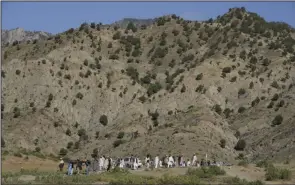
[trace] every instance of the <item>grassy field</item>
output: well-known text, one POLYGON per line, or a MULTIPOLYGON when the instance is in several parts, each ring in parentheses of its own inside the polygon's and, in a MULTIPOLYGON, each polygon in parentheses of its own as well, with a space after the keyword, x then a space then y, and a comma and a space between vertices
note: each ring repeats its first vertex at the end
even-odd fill
POLYGON ((219 183, 228 184, 255 185, 256 184, 294 184, 295 182, 294 177, 291 172, 295 169, 293 165, 285 165, 278 168, 267 162, 263 162, 257 165, 253 164, 242 166, 201 168, 197 169, 189 168, 155 169, 132 171, 115 169, 111 172, 106 172, 98 174, 68 176, 63 173, 57 171, 57 166, 58 162, 46 159, 40 159, 33 157, 29 157, 29 159, 24 159, 15 157, 11 157, 2 161, 2 182, 7 183, 36 184, 40 183, 57 184, 73 184, 77 183, 82 184, 151 184, 221 184, 219 183), (267 182, 266 177, 271 177, 267 182))

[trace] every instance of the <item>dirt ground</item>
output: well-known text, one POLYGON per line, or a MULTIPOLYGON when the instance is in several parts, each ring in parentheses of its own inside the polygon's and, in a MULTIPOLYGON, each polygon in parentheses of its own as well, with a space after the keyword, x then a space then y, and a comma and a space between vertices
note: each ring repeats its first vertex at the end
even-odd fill
MULTIPOLYGON (((13 172, 17 172, 21 170, 21 168, 25 169, 30 170, 38 169, 38 171, 49 172, 53 172, 58 170, 58 162, 46 159, 40 159, 32 156, 27 160, 22 158, 14 157, 7 157, 2 163, 2 172, 6 172, 10 171, 13 172)), ((226 172, 228 176, 236 177, 236 176, 242 179, 246 179, 248 181, 252 181, 259 180, 264 181, 264 177, 265 173, 263 168, 259 168, 252 164, 251 164, 246 167, 240 166, 222 167, 226 172)), ((187 172, 187 168, 173 168, 169 169, 160 169, 147 171, 145 170, 131 171, 132 173, 140 175, 153 176, 161 176, 165 174, 174 175, 183 175, 187 172)), ((290 181, 275 181, 267 182, 267 184, 295 184, 295 164, 291 164, 289 165, 278 165, 278 166, 290 169, 293 171, 293 179, 290 181)))

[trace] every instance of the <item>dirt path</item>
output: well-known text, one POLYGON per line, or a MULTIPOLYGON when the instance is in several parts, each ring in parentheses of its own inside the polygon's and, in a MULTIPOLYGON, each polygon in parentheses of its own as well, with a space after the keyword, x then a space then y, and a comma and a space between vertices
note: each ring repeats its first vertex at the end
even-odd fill
POLYGON ((31 170, 38 169, 38 171, 50 172, 57 171, 58 169, 58 162, 46 159, 43 160, 39 158, 32 156, 30 156, 28 160, 26 160, 23 158, 16 157, 12 156, 13 157, 7 157, 6 160, 2 161, 2 171, 5 172, 9 171, 14 172, 19 172, 21 169, 22 168, 26 170, 31 170))
MULTIPOLYGON (((14 172, 19 172, 22 168, 27 170, 31 170, 38 169, 38 171, 47 172, 54 172, 58 170, 57 165, 58 167, 58 162, 46 159, 42 159, 32 156, 31 155, 27 161, 23 158, 13 157, 6 157, 6 160, 2 161, 2 171, 5 172, 9 171, 14 172)), ((240 166, 222 167, 226 172, 228 176, 237 177, 244 179, 248 181, 252 181, 259 180, 264 181, 265 174, 264 169, 256 167, 253 165, 249 165, 246 167, 240 166)), ((145 170, 141 170, 135 171, 131 170, 131 173, 139 175, 148 176, 152 176, 159 177, 166 174, 173 175, 183 175, 187 172, 187 168, 171 168, 169 169, 156 169, 147 171, 145 170)), ((295 179, 292 180, 287 182, 285 181, 277 181, 267 182, 267 184, 295 184, 295 179)), ((292 172, 295 173, 295 171, 292 172)))

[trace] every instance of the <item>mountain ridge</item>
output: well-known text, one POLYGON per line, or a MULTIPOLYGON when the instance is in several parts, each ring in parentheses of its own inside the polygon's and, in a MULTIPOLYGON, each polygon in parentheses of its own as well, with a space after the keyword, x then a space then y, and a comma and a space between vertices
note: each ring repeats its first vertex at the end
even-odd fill
POLYGON ((190 155, 196 151, 203 157, 207 152, 209 157, 232 162, 239 153, 243 153, 251 159, 262 158, 284 159, 294 153, 293 111, 294 75, 294 31, 283 24, 267 23, 258 16, 247 12, 242 8, 232 9, 224 15, 204 22, 186 21, 174 15, 160 17, 150 26, 137 28, 128 22, 126 28, 118 28, 114 26, 102 27, 98 24, 82 24, 78 29, 72 29, 45 40, 39 40, 35 43, 22 43, 7 47, 4 52, 2 79, 3 103, 2 107, 4 138, 6 143, 5 150, 15 152, 24 148, 28 151, 38 151, 45 154, 66 154, 70 156, 89 156, 97 147, 99 154, 126 155, 132 152, 141 155, 163 153, 183 154, 190 155), (244 147, 242 140, 246 142, 244 147))

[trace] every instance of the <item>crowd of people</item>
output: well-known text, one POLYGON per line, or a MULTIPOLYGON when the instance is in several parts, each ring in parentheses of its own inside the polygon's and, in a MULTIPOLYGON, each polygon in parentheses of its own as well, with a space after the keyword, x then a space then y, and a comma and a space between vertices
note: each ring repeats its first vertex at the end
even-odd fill
MULTIPOLYGON (((167 155, 161 158, 158 155, 153 158, 149 155, 145 156, 144 164, 142 164, 140 159, 136 156, 131 155, 131 157, 119 158, 115 159, 115 160, 110 157, 103 156, 95 157, 92 161, 84 159, 85 160, 76 159, 78 160, 68 160, 67 163, 68 163, 67 170, 67 175, 73 175, 75 170, 75 174, 80 174, 85 166, 85 171, 87 176, 91 170, 91 172, 109 171, 115 167, 122 168, 128 168, 134 170, 136 170, 143 167, 148 168, 161 168, 184 167, 189 167, 193 166, 197 167, 214 165, 219 166, 226 165, 226 163, 207 160, 207 154, 205 159, 198 160, 198 159, 195 153, 191 159, 185 159, 183 155, 177 156, 167 155)), ((59 165, 59 171, 63 171, 64 166, 65 162, 61 157, 59 165)))

